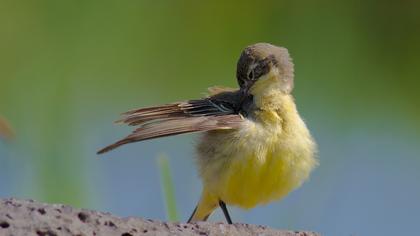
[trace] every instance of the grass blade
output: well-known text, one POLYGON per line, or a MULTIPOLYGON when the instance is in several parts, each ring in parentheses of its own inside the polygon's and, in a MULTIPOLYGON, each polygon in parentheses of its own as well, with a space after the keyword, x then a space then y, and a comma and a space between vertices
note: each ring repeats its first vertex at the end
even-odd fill
POLYGON ((178 217, 176 207, 176 203, 173 184, 170 172, 169 163, 167 156, 163 154, 161 154, 158 158, 158 162, 161 179, 161 185, 164 196, 166 209, 166 215, 168 220, 171 221, 178 221, 178 217))

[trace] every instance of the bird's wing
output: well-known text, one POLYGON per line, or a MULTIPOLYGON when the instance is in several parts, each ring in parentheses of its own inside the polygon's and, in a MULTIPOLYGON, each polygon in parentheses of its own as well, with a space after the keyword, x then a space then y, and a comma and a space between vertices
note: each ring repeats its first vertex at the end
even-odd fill
POLYGON ((120 146, 129 143, 150 139, 186 133, 225 129, 237 129, 244 119, 238 113, 239 107, 242 99, 240 91, 225 91, 206 98, 175 103, 160 106, 143 108, 129 111, 124 113, 122 119, 116 122, 126 124, 132 126, 138 126, 138 128, 131 134, 121 140, 102 149, 97 153, 99 154, 107 152, 120 146))
POLYGON ((211 96, 227 92, 236 92, 237 90, 236 88, 232 88, 220 86, 213 86, 208 88, 208 94, 211 96))

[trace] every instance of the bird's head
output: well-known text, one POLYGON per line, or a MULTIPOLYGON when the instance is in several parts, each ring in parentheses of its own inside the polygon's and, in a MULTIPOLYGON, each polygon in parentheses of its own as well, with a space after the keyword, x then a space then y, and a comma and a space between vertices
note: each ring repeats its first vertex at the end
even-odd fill
POLYGON ((267 43, 259 43, 248 46, 244 49, 237 63, 237 78, 240 88, 248 93, 255 95, 269 89, 277 89, 285 93, 290 93, 293 88, 294 66, 286 48, 280 47, 267 43))

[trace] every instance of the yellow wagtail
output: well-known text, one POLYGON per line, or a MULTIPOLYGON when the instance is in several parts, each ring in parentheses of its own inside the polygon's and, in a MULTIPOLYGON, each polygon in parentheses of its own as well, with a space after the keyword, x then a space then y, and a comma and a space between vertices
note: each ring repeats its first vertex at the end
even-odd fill
POLYGON ((138 128, 131 134, 117 142, 102 149, 98 153, 103 153, 125 144, 155 138, 193 132, 204 132, 197 147, 197 160, 199 172, 203 185, 201 198, 188 222, 206 220, 219 205, 222 209, 228 223, 232 223, 225 204, 234 205, 243 208, 251 208, 283 197, 295 188, 299 187, 318 163, 315 157, 316 145, 303 121, 297 111, 291 92, 293 88, 294 67, 287 49, 266 43, 257 43, 244 49, 237 64, 237 79, 240 89, 231 89, 215 87, 209 89, 210 96, 204 98, 133 110, 124 113, 121 122, 138 128))

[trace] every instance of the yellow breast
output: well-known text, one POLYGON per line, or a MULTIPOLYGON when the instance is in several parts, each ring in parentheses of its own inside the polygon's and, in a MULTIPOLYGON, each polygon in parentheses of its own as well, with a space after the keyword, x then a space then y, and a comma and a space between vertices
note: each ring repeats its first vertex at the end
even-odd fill
POLYGON ((317 163, 314 157, 315 145, 304 123, 299 116, 295 108, 292 97, 274 110, 270 109, 256 112, 256 121, 245 121, 239 130, 213 131, 205 134, 198 149, 199 153, 198 162, 205 189, 228 204, 235 205, 245 208, 251 208, 258 204, 268 203, 273 200, 279 199, 300 185, 308 177, 310 172, 317 163))

